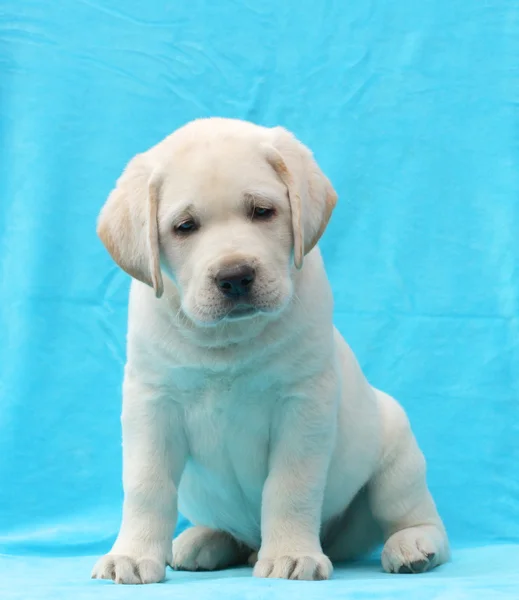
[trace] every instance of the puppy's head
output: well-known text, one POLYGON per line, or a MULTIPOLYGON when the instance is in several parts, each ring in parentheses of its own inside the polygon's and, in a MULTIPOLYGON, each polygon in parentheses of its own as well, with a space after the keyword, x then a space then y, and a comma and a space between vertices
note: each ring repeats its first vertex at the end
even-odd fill
POLYGON ((302 268, 304 255, 314 247, 326 227, 337 198, 332 186, 317 165, 308 149, 282 128, 268 129, 241 121, 221 119, 203 119, 188 124, 145 153, 136 156, 127 166, 101 212, 98 224, 98 234, 115 261, 130 275, 154 288, 157 298, 163 294, 163 274, 173 280, 179 290, 183 310, 196 324, 208 325, 281 311, 292 299, 292 267, 302 268))

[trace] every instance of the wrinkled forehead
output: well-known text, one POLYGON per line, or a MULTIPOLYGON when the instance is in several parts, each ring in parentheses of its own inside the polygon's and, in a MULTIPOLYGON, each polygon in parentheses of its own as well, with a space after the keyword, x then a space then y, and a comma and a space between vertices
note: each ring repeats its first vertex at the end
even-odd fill
POLYGON ((171 207, 181 204, 189 204, 208 208, 212 206, 231 209, 249 195, 271 199, 274 204, 285 200, 286 189, 268 162, 258 140, 225 139, 227 140, 203 140, 174 148, 161 168, 163 175, 161 202, 171 207))

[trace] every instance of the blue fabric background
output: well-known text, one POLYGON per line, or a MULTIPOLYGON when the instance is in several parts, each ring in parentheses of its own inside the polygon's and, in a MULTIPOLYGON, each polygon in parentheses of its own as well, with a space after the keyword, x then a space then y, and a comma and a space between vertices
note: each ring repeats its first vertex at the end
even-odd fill
POLYGON ((168 575, 170 586, 124 590, 88 580, 93 558, 69 558, 106 552, 117 531, 122 500, 119 417, 129 279, 111 261, 95 235, 95 217, 126 161, 193 117, 215 115, 243 118, 267 125, 285 125, 310 146, 339 193, 340 202, 321 245, 336 296, 336 322, 374 384, 395 395, 405 405, 429 465, 429 482, 456 547, 481 547, 455 552, 452 564, 430 575, 410 579, 380 575, 376 564, 340 571, 334 582, 296 587, 300 597, 375 597, 394 598, 409 589, 413 598, 519 598, 519 50, 519 8, 515 0, 424 0, 420 2, 273 0, 168 1, 110 0, 3 0, 0 9, 0 548, 0 595, 4 598, 170 597, 265 598, 289 597, 293 583, 251 581, 249 569, 216 575, 168 575))

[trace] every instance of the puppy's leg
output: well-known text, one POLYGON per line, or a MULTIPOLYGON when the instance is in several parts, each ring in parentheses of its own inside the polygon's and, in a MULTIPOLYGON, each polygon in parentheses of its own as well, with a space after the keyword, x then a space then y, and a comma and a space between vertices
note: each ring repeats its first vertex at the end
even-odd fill
POLYGON ((404 411, 394 400, 387 397, 383 399, 386 405, 384 412, 387 419, 385 423, 385 450, 380 466, 368 486, 369 500, 374 515, 382 527, 386 541, 382 555, 382 563, 384 570, 390 573, 417 573, 429 570, 449 560, 449 547, 446 532, 426 483, 425 469, 425 460, 417 444, 404 411))
POLYGON ((195 571, 200 570, 205 571, 222 569, 236 565, 245 564, 252 551, 233 537, 229 533, 200 526, 195 526, 185 531, 176 538, 173 543, 173 568, 180 570, 195 571))
POLYGON ((270 469, 264 487, 262 501, 262 520, 261 525, 262 543, 254 570, 254 576, 263 577, 310 580, 328 579, 333 571, 330 560, 323 554, 319 537, 323 497, 334 436, 335 418, 333 393, 327 392, 328 385, 319 387, 322 395, 319 399, 304 397, 294 398, 283 403, 275 417, 271 440, 270 469))
POLYGON ((123 441, 123 480, 125 492, 122 523, 118 537, 110 553, 99 560, 92 571, 92 578, 112 579, 117 583, 133 584, 158 582, 164 579, 166 563, 172 564, 171 541, 177 518, 177 488, 186 458, 186 444, 176 406, 160 389, 145 385, 126 377, 124 382, 122 423, 123 441))

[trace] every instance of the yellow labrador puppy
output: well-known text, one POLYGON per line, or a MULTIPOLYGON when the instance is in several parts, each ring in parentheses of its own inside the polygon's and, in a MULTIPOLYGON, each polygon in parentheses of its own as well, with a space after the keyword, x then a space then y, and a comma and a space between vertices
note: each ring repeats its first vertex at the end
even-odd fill
POLYGON ((309 150, 283 128, 268 129, 246 122, 214 118, 193 121, 129 163, 99 217, 98 232, 113 259, 134 278, 130 291, 127 360, 124 379, 122 421, 125 494, 121 529, 111 552, 96 563, 92 577, 113 579, 117 583, 149 583, 162 581, 168 564, 176 569, 211 570, 251 562, 255 576, 307 580, 328 579, 332 572, 332 562, 356 557, 383 541, 382 566, 389 573, 421 573, 449 559, 448 539, 426 483, 424 458, 416 442, 403 409, 393 398, 369 386, 351 351, 332 323, 332 294, 316 244, 326 226, 338 197, 309 150), (195 524, 171 544, 178 509, 195 524))

